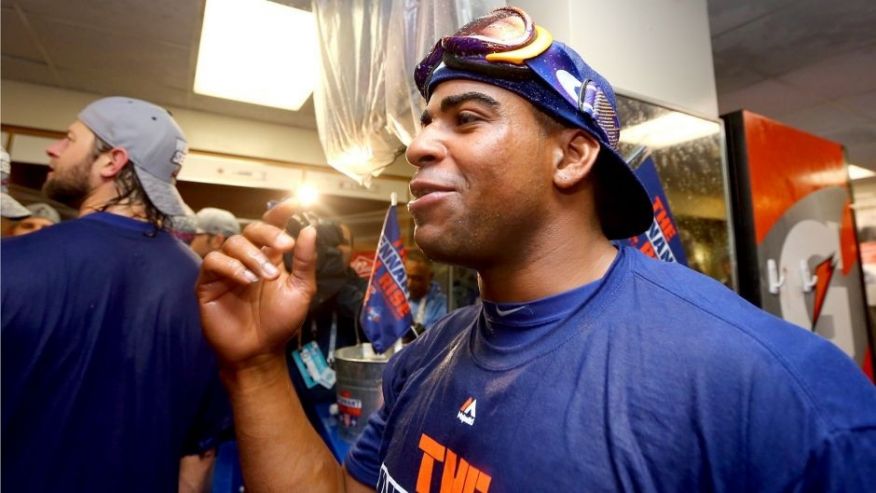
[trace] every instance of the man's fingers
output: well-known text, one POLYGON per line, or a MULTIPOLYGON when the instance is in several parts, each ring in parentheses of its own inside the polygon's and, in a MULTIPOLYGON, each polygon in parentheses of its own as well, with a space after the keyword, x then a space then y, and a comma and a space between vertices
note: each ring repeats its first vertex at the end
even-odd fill
MULTIPOLYGON (((275 279, 279 274, 277 267, 270 261, 260 248, 243 236, 239 235, 234 235, 224 242, 221 249, 226 256, 231 258, 243 265, 245 270, 267 279, 275 279)), ((247 234, 250 234, 249 229, 251 225, 247 227, 247 234)), ((289 241, 294 245, 290 237, 289 241)))
POLYGON ((282 229, 266 223, 258 221, 251 223, 245 227, 242 234, 245 239, 257 247, 267 247, 282 251, 288 251, 295 245, 295 240, 282 229))
POLYGON ((294 197, 283 201, 271 208, 263 214, 262 221, 279 228, 285 228, 288 221, 296 212, 298 205, 298 201, 294 197))
POLYGON ((293 254, 292 271, 287 281, 291 285, 303 288, 310 291, 315 291, 316 249, 316 229, 312 226, 308 226, 302 230, 298 237, 293 254))
POLYGON ((199 285, 207 284, 217 280, 228 279, 232 280, 242 285, 250 284, 259 280, 258 276, 246 267, 243 263, 236 259, 217 251, 212 251, 204 259, 202 264, 198 282, 199 285))

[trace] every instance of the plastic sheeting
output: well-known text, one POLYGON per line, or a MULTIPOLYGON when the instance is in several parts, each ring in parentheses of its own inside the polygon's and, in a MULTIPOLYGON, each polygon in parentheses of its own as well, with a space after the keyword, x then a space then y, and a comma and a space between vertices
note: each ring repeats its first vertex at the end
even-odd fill
POLYGON ((329 164, 361 184, 366 186, 402 153, 415 134, 424 104, 413 82, 413 68, 441 36, 451 33, 470 20, 506 3, 498 0, 314 0, 313 6, 320 43, 321 78, 314 92, 314 103, 319 136, 329 164))

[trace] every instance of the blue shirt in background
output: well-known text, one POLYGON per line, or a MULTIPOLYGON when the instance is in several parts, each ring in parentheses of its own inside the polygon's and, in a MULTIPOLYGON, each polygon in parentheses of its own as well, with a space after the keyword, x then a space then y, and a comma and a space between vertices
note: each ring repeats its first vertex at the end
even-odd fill
POLYGON ((187 247, 163 231, 156 232, 151 225, 115 214, 95 213, 29 235, 2 240, 2 491, 129 492, 177 491, 180 457, 214 447, 231 425, 227 399, 219 383, 215 358, 202 336, 194 286, 198 271, 198 259, 187 247))
POLYGON ((413 322, 423 325, 427 329, 431 327, 441 318, 447 314, 447 298, 436 281, 431 281, 429 290, 425 296, 419 300, 408 300, 413 318, 413 322))

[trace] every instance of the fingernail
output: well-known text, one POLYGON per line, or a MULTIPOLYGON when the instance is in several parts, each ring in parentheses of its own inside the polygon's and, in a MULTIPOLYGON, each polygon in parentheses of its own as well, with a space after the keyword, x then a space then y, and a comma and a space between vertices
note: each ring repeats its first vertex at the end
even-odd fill
POLYGON ((278 274, 278 270, 277 269, 274 265, 269 262, 264 262, 261 266, 264 271, 267 275, 272 277, 278 274))
POLYGON ((291 246, 294 242, 294 238, 285 232, 278 236, 277 241, 280 244, 276 246, 280 248, 291 246))
POLYGON ((255 282, 259 281, 259 277, 254 273, 247 269, 246 271, 245 269, 243 274, 246 279, 251 283, 255 283, 255 282))

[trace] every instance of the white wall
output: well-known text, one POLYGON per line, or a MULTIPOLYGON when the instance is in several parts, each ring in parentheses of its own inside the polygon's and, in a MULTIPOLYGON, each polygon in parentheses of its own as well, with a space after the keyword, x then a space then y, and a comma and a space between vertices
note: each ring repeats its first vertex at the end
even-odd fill
MULTIPOLYGON (((316 131, 170 107, 169 109, 186 134, 190 148, 202 150, 315 165, 327 165, 316 131)), ((63 131, 74 120, 81 109, 100 96, 92 94, 12 81, 2 80, 2 110, 0 116, 4 124, 32 127, 40 129, 63 131)))
POLYGON ((579 0, 517 0, 510 3, 527 10, 536 22, 549 30, 555 38, 573 47, 592 66, 609 80, 618 92, 669 105, 707 118, 718 119, 718 110, 706 0, 631 0, 611 1, 579 0))

